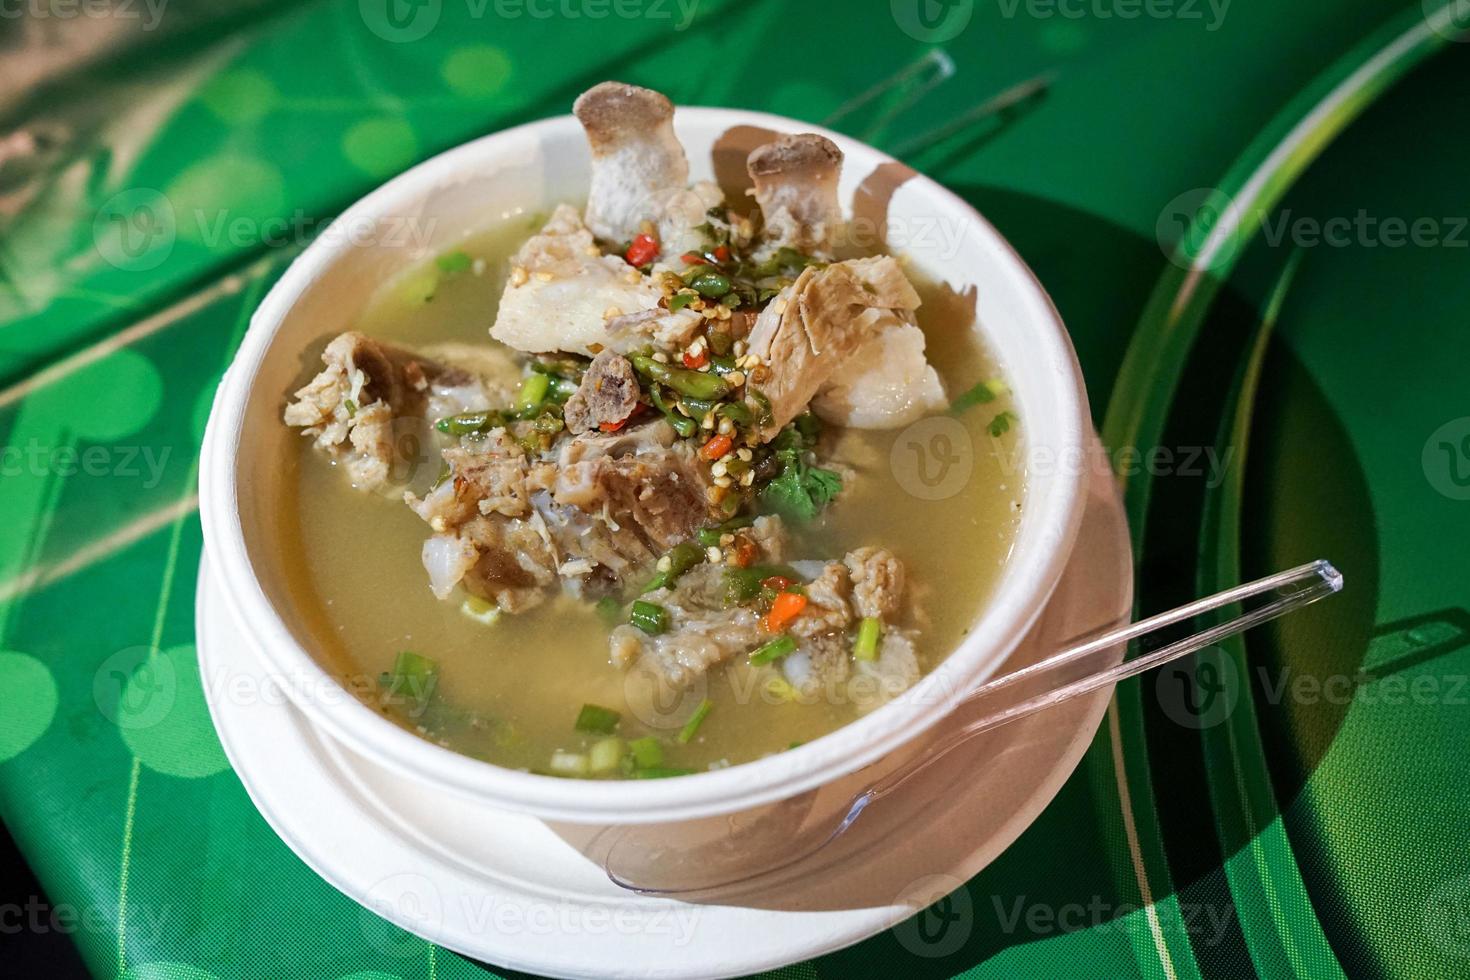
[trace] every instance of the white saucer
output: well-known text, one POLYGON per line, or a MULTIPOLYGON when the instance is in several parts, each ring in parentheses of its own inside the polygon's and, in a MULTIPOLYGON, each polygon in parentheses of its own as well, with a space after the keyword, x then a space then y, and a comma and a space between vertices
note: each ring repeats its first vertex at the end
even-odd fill
MULTIPOLYGON (((196 616, 201 673, 216 728, 233 767, 262 815, 295 853, 334 887, 391 922, 451 950, 498 966, 558 977, 725 977, 771 969, 845 947, 893 926, 964 883, 1009 846, 1048 804, 1077 765, 1096 730, 1112 692, 1105 690, 992 731, 957 749, 898 793, 876 805, 841 840, 811 857, 775 889, 704 897, 697 903, 634 895, 620 889, 572 843, 590 837, 588 828, 554 827, 533 818, 500 812, 404 779, 350 752, 305 722, 233 626, 205 556, 200 568, 196 616)), ((1129 611, 1133 572, 1126 521, 1110 477, 1094 478, 1086 519, 1071 562, 1046 612, 1001 672, 1022 666, 1129 611)), ((364 912, 361 936, 342 937, 401 954, 401 934, 364 912)), ((854 794, 872 777, 860 771, 829 792, 854 794)), ((937 738, 966 721, 964 708, 935 728, 937 738)), ((903 931, 901 942, 925 942, 903 931)))

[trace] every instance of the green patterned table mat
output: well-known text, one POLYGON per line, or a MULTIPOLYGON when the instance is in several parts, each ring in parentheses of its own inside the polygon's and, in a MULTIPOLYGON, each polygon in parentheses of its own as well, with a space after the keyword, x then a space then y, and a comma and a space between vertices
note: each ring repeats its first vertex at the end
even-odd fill
MULTIPOLYGON (((786 972, 812 974, 1180 976, 1447 976, 1466 972, 1464 780, 1466 725, 1450 688, 1464 669, 1465 512, 1452 456, 1435 469, 1435 432, 1466 414, 1464 358, 1433 356, 1464 338, 1465 251, 1425 248, 1283 246, 1270 227, 1235 238, 1228 285, 1181 317, 1160 300, 1180 285, 1157 239, 1173 213, 1199 218, 1197 187, 1235 194, 1318 101, 1390 49, 1394 56, 1271 173, 1269 214, 1430 216, 1447 225, 1467 207, 1456 180, 1464 132, 1466 53, 1433 33, 1394 48, 1423 22, 1421 9, 1352 1, 1314 12, 1239 0, 1220 18, 1062 16, 1024 5, 702 3, 684 30, 675 4, 640 4, 638 18, 499 16, 497 7, 441 0, 395 8, 366 0, 281 11, 168 9, 156 33, 6 106, 11 127, 45 135, 0 221, 0 429, 5 441, 0 567, 0 668, 10 705, 0 719, 0 812, 53 898, 89 912, 75 939, 96 974, 142 977, 482 976, 484 968, 392 930, 315 878, 267 829, 226 764, 204 710, 193 650, 193 587, 200 545, 193 487, 197 444, 214 387, 261 293, 306 239, 356 196, 414 161, 479 133, 565 110, 577 90, 608 76, 659 86, 679 102, 746 106, 822 121, 901 154, 972 200, 1012 238, 1052 291, 1078 342, 1097 414, 1122 445, 1213 446, 1227 463, 1194 479, 1179 471, 1129 488, 1140 532, 1142 604, 1155 607, 1195 588, 1329 551, 1354 583, 1342 606, 1227 652, 1235 664, 1326 676, 1429 678, 1439 693, 1422 704, 1312 701, 1234 678, 1234 711, 1200 728, 1150 679, 1125 687, 1080 771, 1025 836, 987 871, 912 926, 786 972), (1040 93, 997 113, 990 97, 1036 79, 1040 93), (1301 175, 1339 128, 1348 132, 1301 175)), ((1216 679, 1201 665, 1196 694, 1216 679)))

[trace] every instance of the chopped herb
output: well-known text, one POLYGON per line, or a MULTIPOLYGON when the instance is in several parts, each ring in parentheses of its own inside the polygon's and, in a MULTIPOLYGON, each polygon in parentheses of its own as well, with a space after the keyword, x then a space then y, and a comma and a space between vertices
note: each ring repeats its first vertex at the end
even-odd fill
POLYGON ((348 413, 349 418, 354 418, 358 410, 358 405, 353 399, 345 399, 343 403, 348 413))
POLYGON ((664 761, 663 745, 656 736, 646 736, 629 742, 628 747, 633 767, 637 769, 647 769, 656 768, 662 765, 664 761))
POLYGON ((435 423, 436 430, 451 435, 467 435, 481 433, 504 425, 507 421, 503 413, 492 411, 480 411, 442 418, 435 423))
POLYGON ((794 652, 798 647, 797 640, 789 635, 784 635, 765 644, 750 654, 749 663, 753 665, 761 665, 770 663, 794 652))
POLYGON ((595 604, 596 613, 609 625, 615 625, 622 621, 622 604, 615 596, 605 596, 595 604))
POLYGON ((999 379, 992 379, 979 383, 956 398, 951 405, 951 412, 960 413, 976 405, 986 404, 1007 393, 1009 389, 1005 382, 999 379))
POLYGON ((881 621, 875 617, 866 617, 861 621, 853 647, 853 655, 855 660, 862 661, 872 661, 877 658, 879 642, 881 638, 881 621))
POLYGON ((574 726, 577 731, 602 734, 610 734, 616 729, 621 717, 620 713, 604 707, 593 704, 584 704, 577 718, 574 726))
POLYGON ((403 651, 397 654, 392 669, 380 675, 379 680, 384 701, 390 704, 412 702, 411 714, 417 715, 427 707, 437 685, 439 666, 437 661, 410 651, 403 651))
POLYGON ((813 520, 842 491, 842 477, 836 472, 810 465, 800 460, 788 460, 783 465, 782 471, 760 490, 760 500, 766 508, 792 520, 805 523, 813 520))
POLYGON ((663 767, 651 767, 647 768, 636 769, 633 773, 634 778, 645 779, 668 778, 692 775, 695 771, 691 769, 663 767))
POLYGON ((988 431, 991 436, 998 438, 1010 430, 1016 418, 1014 414, 1008 411, 1002 411, 993 418, 989 424, 988 431))
POLYGON ((593 744, 589 753, 589 767, 592 773, 605 773, 612 772, 618 769, 624 756, 625 746, 621 738, 609 737, 593 744))
POLYGON ((468 254, 460 250, 454 250, 440 255, 436 258, 435 263, 440 271, 451 276, 461 273, 471 268, 473 261, 468 254))
POLYGON ((669 623, 669 615, 667 610, 660 605, 642 600, 637 600, 632 605, 629 622, 646 634, 653 636, 659 635, 667 630, 669 623))
POLYGON ((706 698, 702 701, 677 735, 676 740, 681 744, 687 744, 694 738, 713 706, 713 702, 706 698))

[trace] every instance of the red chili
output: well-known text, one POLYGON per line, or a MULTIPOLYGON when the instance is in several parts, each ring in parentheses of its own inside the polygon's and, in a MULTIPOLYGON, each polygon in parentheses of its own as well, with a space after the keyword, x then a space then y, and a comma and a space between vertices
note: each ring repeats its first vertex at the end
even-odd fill
POLYGON ((707 260, 702 256, 693 252, 687 252, 680 258, 686 265, 702 265, 709 264, 707 260))
POLYGON ((599 423, 599 427, 600 431, 608 433, 619 431, 627 424, 628 418, 613 422, 605 422, 599 423))
POLYGON ((736 567, 747 568, 751 566, 759 555, 759 548, 753 541, 742 535, 737 535, 734 544, 734 556, 736 567))
POLYGON ((731 255, 730 248, 726 245, 720 245, 714 250, 713 255, 716 260, 722 263, 730 261, 731 255))
POLYGON ((647 233, 640 233, 633 240, 625 254, 625 260, 632 266, 643 266, 655 260, 658 256, 660 248, 658 241, 647 233))
POLYGON ((712 462, 718 460, 729 452, 733 446, 733 440, 730 436, 721 434, 711 437, 704 445, 699 454, 706 460, 712 462))
POLYGON ((686 368, 693 370, 698 370, 709 363, 709 357, 706 349, 702 348, 697 356, 691 355, 687 352, 683 354, 682 361, 686 368))
POLYGON ((773 592, 780 593, 784 592, 792 585, 792 580, 784 576, 778 575, 773 575, 762 580, 761 585, 765 588, 769 589, 773 592))

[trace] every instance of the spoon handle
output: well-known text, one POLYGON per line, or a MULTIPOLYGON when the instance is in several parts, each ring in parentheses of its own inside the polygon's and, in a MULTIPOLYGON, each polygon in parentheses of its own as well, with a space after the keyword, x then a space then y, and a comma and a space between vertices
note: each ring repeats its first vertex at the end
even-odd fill
POLYGON ((1003 701, 926 751, 923 761, 878 780, 857 796, 832 838, 851 824, 868 804, 889 793, 974 736, 1027 715, 1118 682, 1207 647, 1340 591, 1344 582, 1341 573, 1327 561, 1319 560, 1217 593, 1148 618, 1094 635, 1034 664, 985 683, 960 702, 957 709, 1003 701), (1119 647, 1147 639, 1175 624, 1236 605, 1242 606, 1223 621, 1168 644, 1117 663, 1088 667, 1090 659, 1119 647), (1040 692, 1020 700, 1002 696, 1029 684, 1041 687, 1040 692))

